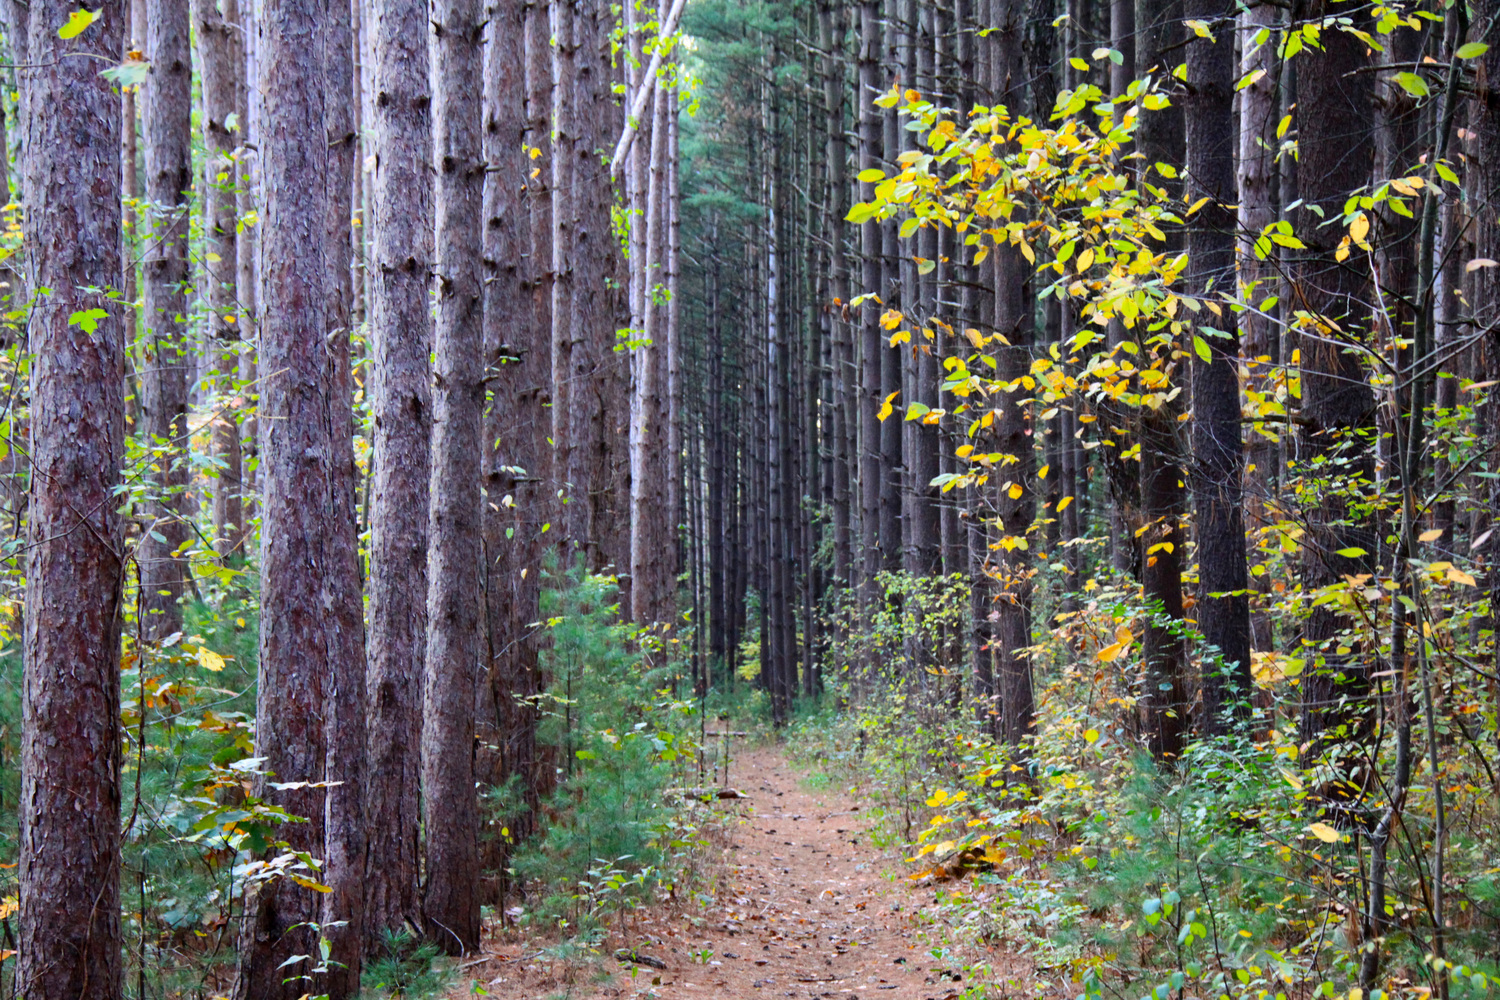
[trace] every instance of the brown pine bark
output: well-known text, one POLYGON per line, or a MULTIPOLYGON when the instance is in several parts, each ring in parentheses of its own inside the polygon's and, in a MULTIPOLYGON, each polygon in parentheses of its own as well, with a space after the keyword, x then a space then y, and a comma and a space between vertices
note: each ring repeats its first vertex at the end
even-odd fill
POLYGON ((66 41, 57 34, 75 8, 67 3, 33 2, 29 8, 28 44, 19 48, 37 59, 21 71, 25 203, 48 207, 28 218, 23 244, 33 281, 54 291, 36 300, 29 323, 32 488, 28 515, 19 833, 19 940, 15 979, 28 996, 112 1000, 121 996, 121 934, 119 910, 120 786, 119 683, 124 540, 117 496, 124 445, 124 307, 104 294, 121 283, 120 96, 97 68, 119 58, 125 22, 123 4, 106 4, 89 31, 66 41))
POLYGON ((473 952, 480 943, 480 908, 474 756, 475 700, 481 657, 479 572, 482 558, 480 458, 484 392, 482 272, 484 159, 482 145, 483 8, 480 0, 440 0, 436 7, 434 148, 437 172, 435 270, 437 290, 428 571, 428 627, 421 752, 423 815, 426 840, 423 912, 427 937, 450 955, 473 952))
POLYGON ((377 18, 373 105, 376 158, 372 190, 371 312, 373 437, 369 593, 368 753, 367 820, 369 832, 366 909, 371 946, 385 933, 422 927, 417 892, 421 705, 426 626, 429 464, 431 324, 427 291, 432 259, 432 125, 430 104, 427 5, 419 0, 390 0, 377 18))
POLYGON ((490 396, 484 442, 483 562, 488 644, 488 675, 479 735, 487 766, 476 778, 497 788, 517 779, 523 802, 515 812, 486 818, 482 857, 485 871, 500 873, 502 885, 511 842, 531 836, 542 778, 536 738, 537 711, 528 699, 541 691, 538 616, 546 537, 541 530, 553 517, 550 495, 550 331, 535 288, 544 284, 549 261, 537 252, 531 215, 536 199, 529 176, 535 164, 523 148, 529 133, 527 31, 532 5, 523 0, 498 0, 491 6, 485 64, 485 153, 492 167, 485 180, 484 258, 489 272, 484 288, 484 352, 489 361, 490 396))
POLYGON ((190 21, 188 0, 147 0, 146 56, 152 67, 141 90, 148 225, 143 226, 143 314, 145 326, 142 389, 144 428, 156 448, 151 479, 155 495, 148 504, 137 560, 140 571, 145 635, 159 640, 182 629, 181 602, 189 567, 178 552, 188 539, 188 525, 183 516, 187 477, 189 371, 193 363, 187 342, 189 210, 191 195, 191 92, 190 21))
POLYGON ((333 494, 334 503, 329 540, 334 561, 327 584, 331 599, 330 614, 339 618, 338 648, 330 654, 325 729, 327 742, 325 815, 324 882, 333 890, 322 899, 322 923, 331 947, 329 970, 321 985, 331 1000, 346 1000, 359 992, 363 938, 367 832, 364 809, 366 749, 366 650, 357 521, 358 471, 355 463, 354 386, 351 367, 351 320, 354 298, 352 221, 357 130, 355 121, 353 12, 351 0, 330 0, 324 50, 324 82, 327 103, 328 199, 325 228, 326 296, 325 343, 329 368, 333 494))
POLYGON ((587 529, 587 497, 581 484, 574 480, 574 452, 578 447, 572 436, 574 400, 585 389, 573 379, 572 303, 574 283, 576 204, 574 178, 578 141, 578 104, 575 85, 578 38, 576 0, 551 0, 551 45, 552 111, 549 131, 552 135, 550 200, 551 208, 551 355, 553 386, 552 412, 553 470, 563 506, 560 519, 560 562, 564 571, 571 568, 583 550, 587 529))
POLYGON ((236 138, 229 115, 238 115, 238 82, 241 66, 237 0, 227 0, 222 13, 216 0, 192 0, 193 29, 198 39, 205 161, 202 187, 205 245, 203 266, 209 337, 217 349, 212 416, 214 456, 221 463, 213 491, 213 540, 221 557, 243 560, 245 539, 240 431, 236 421, 235 382, 239 374, 238 259, 235 200, 237 167, 234 157, 236 138))
MULTIPOLYGON (((262 583, 256 750, 274 781, 295 786, 278 788, 261 778, 256 793, 308 822, 284 825, 279 832, 289 850, 325 854, 326 790, 299 784, 326 780, 328 747, 326 726, 334 685, 327 664, 359 640, 348 633, 350 617, 341 605, 356 590, 340 525, 340 425, 349 411, 337 404, 327 348, 329 287, 324 243, 327 228, 329 159, 323 49, 329 29, 327 7, 316 0, 270 0, 263 8, 259 89, 263 101, 264 231, 262 242, 264 313, 260 342, 262 530, 262 583)), ((321 894, 282 878, 256 885, 247 895, 235 996, 242 998, 297 998, 307 993, 311 959, 289 962, 294 956, 318 955, 316 935, 308 925, 322 919, 321 894)))

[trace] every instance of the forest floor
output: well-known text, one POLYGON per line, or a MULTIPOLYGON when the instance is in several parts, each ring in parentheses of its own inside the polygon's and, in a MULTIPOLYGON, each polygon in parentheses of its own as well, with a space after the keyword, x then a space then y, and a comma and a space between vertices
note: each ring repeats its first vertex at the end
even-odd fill
POLYGON ((901 867, 900 845, 882 851, 871 842, 874 825, 860 803, 835 787, 811 788, 780 747, 768 746, 747 751, 732 763, 730 784, 749 798, 720 801, 724 834, 711 840, 716 850, 697 899, 649 910, 628 920, 625 935, 615 931, 599 950, 608 957, 621 947, 634 948, 643 961, 634 970, 610 956, 603 964, 548 959, 536 942, 502 935, 484 957, 467 962, 454 997, 473 995, 475 983, 496 1000, 743 998, 792 997, 809 1000, 861 995, 889 1000, 957 1000, 974 984, 964 981, 966 959, 990 963, 990 981, 1010 981, 1025 973, 1025 960, 999 949, 958 947, 942 940, 943 928, 924 918, 924 908, 934 903, 933 887, 911 885, 901 867), (665 968, 644 965, 647 956, 665 968))

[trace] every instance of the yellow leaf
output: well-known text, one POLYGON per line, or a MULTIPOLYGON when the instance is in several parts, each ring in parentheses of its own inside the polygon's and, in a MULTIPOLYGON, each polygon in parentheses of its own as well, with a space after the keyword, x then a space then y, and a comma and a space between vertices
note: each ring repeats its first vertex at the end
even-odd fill
POLYGON ((215 672, 220 672, 225 668, 226 662, 223 656, 200 645, 197 650, 196 657, 198 661, 205 669, 215 672))
POLYGON ((1335 843, 1339 841, 1340 835, 1337 830, 1327 824, 1319 822, 1311 825, 1305 829, 1320 840, 1327 843, 1335 843))
POLYGON ((1430 529, 1419 534, 1419 541, 1425 543, 1435 541, 1442 537, 1444 529, 1430 529))
POLYGON ((935 848, 935 853, 947 853, 953 850, 956 845, 955 841, 949 840, 939 843, 935 848))
POLYGON ((1115 638, 1118 644, 1127 645, 1133 641, 1134 637, 1133 633, 1127 626, 1118 626, 1115 631, 1115 638))
POLYGON ((1098 741, 1100 735, 1097 729, 1090 728, 1084 732, 1084 737, 1087 742, 1092 744, 1098 741))
POLYGON ((1007 492, 1011 499, 1020 499, 1023 493, 1023 487, 1018 483, 1012 483, 1007 492))
POLYGON ((891 309, 883 313, 880 319, 881 326, 885 329, 889 330, 893 330, 901 324, 903 317, 899 310, 891 309))
POLYGON ((1050 470, 1050 465, 1043 465, 1038 472, 1038 479, 1045 480, 1050 470))
POLYGON ((1450 566, 1446 571, 1446 576, 1448 580, 1470 586, 1477 586, 1477 581, 1474 577, 1455 568, 1450 566))
POLYGON ((1057 506, 1057 511, 1060 512, 1066 509, 1072 502, 1074 498, 1071 495, 1060 499, 1057 506))
POLYGON ((1365 243, 1370 227, 1370 222, 1368 217, 1365 213, 1361 212, 1350 225, 1349 233, 1352 240, 1363 248, 1368 249, 1365 243))
POLYGON ((1100 649, 1096 655, 1099 662, 1104 663, 1108 663, 1112 662, 1120 656, 1127 648, 1127 644, 1117 642, 1100 649))
POLYGON ((1095 254, 1093 248, 1085 249, 1079 257, 1076 265, 1078 273, 1085 273, 1094 262, 1095 254))

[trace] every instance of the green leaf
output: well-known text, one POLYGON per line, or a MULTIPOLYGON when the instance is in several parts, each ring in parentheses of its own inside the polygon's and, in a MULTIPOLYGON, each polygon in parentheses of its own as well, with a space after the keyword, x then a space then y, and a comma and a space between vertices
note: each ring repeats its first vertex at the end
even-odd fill
POLYGON ((69 16, 68 20, 58 31, 58 36, 63 39, 71 39, 79 35, 102 15, 102 10, 92 11, 80 9, 72 12, 69 16))
POLYGON ((1486 43, 1480 42, 1470 42, 1459 47, 1455 54, 1458 59, 1471 59, 1476 58, 1482 55, 1487 51, 1489 47, 1486 43))
POLYGON ((860 203, 855 205, 851 208, 846 216, 846 221, 857 224, 859 224, 869 221, 876 213, 874 206, 866 203, 860 203))
POLYGON ((1337 554, 1343 557, 1350 558, 1357 558, 1368 554, 1366 549, 1358 547, 1347 547, 1342 549, 1337 550, 1337 554))
POLYGON ((1211 362, 1211 351, 1206 341, 1200 336, 1193 336, 1193 344, 1195 352, 1200 359, 1206 363, 1211 362))
POLYGON ((869 168, 859 172, 857 178, 860 182, 869 183, 875 183, 885 179, 886 175, 882 169, 878 168, 869 168))
POLYGON ((86 332, 92 334, 96 331, 100 321, 108 317, 108 312, 103 309, 96 308, 83 311, 75 312, 70 315, 68 321, 69 326, 79 326, 86 332))
POLYGON ((1395 79, 1398 85, 1402 87, 1409 95, 1419 98, 1430 96, 1430 89, 1425 81, 1418 74, 1410 72, 1402 72, 1395 75, 1395 79))
POLYGON ((102 70, 99 75, 121 87, 142 86, 149 76, 151 65, 147 62, 135 60, 127 60, 119 65, 102 70))

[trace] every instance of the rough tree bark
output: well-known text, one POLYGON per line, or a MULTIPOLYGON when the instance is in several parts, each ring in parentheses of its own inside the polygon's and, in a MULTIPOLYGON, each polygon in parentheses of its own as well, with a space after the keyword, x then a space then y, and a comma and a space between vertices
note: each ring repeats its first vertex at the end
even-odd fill
MULTIPOLYGON (((1232 116, 1235 59, 1233 37, 1225 29, 1212 38, 1196 38, 1186 50, 1188 94, 1184 100, 1188 199, 1209 199, 1189 220, 1187 247, 1189 257, 1188 292, 1226 303, 1197 315, 1192 367, 1193 448, 1192 489, 1196 506, 1199 573, 1196 616, 1205 641, 1221 659, 1203 656, 1202 691, 1204 721, 1209 732, 1224 732, 1230 707, 1238 720, 1247 716, 1251 691, 1250 632, 1243 496, 1244 457, 1240 425, 1239 338, 1236 313, 1226 304, 1235 299, 1235 135, 1232 116)), ((1185 0, 1185 14, 1206 22, 1222 17, 1234 24, 1234 11, 1220 0, 1185 0)))
POLYGON ((187 332, 189 273, 189 206, 192 186, 190 18, 188 0, 146 0, 146 58, 153 64, 141 91, 148 224, 141 243, 144 267, 143 296, 145 326, 142 390, 144 429, 154 443, 152 485, 155 495, 144 509, 148 517, 138 551, 145 635, 158 640, 182 629, 181 602, 189 564, 177 553, 188 539, 188 525, 183 516, 187 480, 189 351, 187 332))
POLYGON ((537 287, 544 285, 550 262, 537 253, 531 215, 537 200, 528 178, 535 166, 525 148, 529 128, 527 43, 533 4, 523 0, 497 0, 491 5, 485 65, 485 157, 492 167, 485 179, 484 257, 489 274, 484 287, 484 353, 489 362, 490 398, 484 442, 484 578, 488 641, 488 682, 479 737, 490 758, 476 778, 498 788, 516 779, 522 800, 515 811, 488 819, 482 857, 486 871, 504 872, 510 844, 532 834, 540 781, 535 705, 528 700, 541 691, 538 621, 545 538, 541 528, 552 519, 549 500, 550 462, 548 402, 550 398, 550 331, 537 287))
POLYGON ((331 944, 329 971, 321 985, 331 1000, 347 1000, 359 992, 363 938, 367 832, 364 810, 366 747, 366 651, 357 519, 358 472, 354 451, 354 384, 351 365, 351 318, 354 295, 352 218, 357 131, 354 114, 353 0, 329 0, 324 55, 328 160, 325 237, 326 293, 325 345, 329 369, 333 495, 329 542, 333 560, 328 587, 333 601, 328 613, 339 618, 338 647, 329 651, 327 680, 330 685, 325 713, 327 747, 326 770, 324 881, 332 891, 322 899, 322 931, 331 944))
POLYGON ((57 35, 74 8, 71 3, 33 2, 29 10, 29 44, 17 47, 37 59, 22 70, 23 190, 27 204, 48 206, 28 219, 24 237, 29 286, 54 289, 34 304, 29 325, 32 488, 29 508, 19 831, 19 941, 14 983, 28 996, 112 1000, 121 996, 121 933, 119 909, 120 787, 120 621, 125 545, 116 495, 124 448, 124 307, 106 294, 121 285, 120 95, 97 69, 119 58, 125 20, 123 4, 105 4, 91 29, 67 41, 57 35))
POLYGON ((216 0, 192 0, 193 25, 198 42, 205 160, 202 190, 205 244, 203 265, 209 336, 217 349, 213 423, 213 454, 221 462, 213 492, 213 540, 220 555, 227 559, 242 559, 245 536, 242 498, 240 432, 236 419, 235 382, 239 375, 238 258, 237 244, 235 136, 228 117, 238 111, 238 82, 241 69, 237 0, 228 0, 222 13, 216 0))
MULTIPOLYGON (((1297 442, 1297 464, 1300 475, 1322 481, 1323 496, 1311 512, 1303 549, 1304 585, 1310 590, 1340 581, 1346 574, 1373 572, 1377 541, 1369 522, 1349 521, 1346 489, 1373 475, 1370 433, 1374 424, 1374 399, 1359 358, 1347 345, 1363 339, 1366 311, 1361 304, 1369 275, 1366 257, 1356 252, 1340 265, 1333 261, 1341 227, 1322 225, 1323 219, 1342 212, 1347 193, 1367 180, 1372 159, 1369 57, 1365 44, 1347 31, 1333 31, 1324 35, 1322 49, 1299 61, 1298 80, 1299 192, 1306 204, 1297 211, 1296 234, 1307 247, 1296 274, 1297 308, 1314 314, 1318 320, 1300 331, 1303 424, 1297 442), (1338 553, 1355 548, 1367 554, 1350 557, 1338 553)), ((1367 732, 1368 655, 1320 648, 1349 624, 1333 604, 1314 607, 1303 627, 1303 639, 1326 656, 1326 664, 1304 672, 1302 726, 1303 740, 1357 739, 1367 732)), ((1333 13, 1330 0, 1317 0, 1306 13, 1315 18, 1333 13)))
MULTIPOLYGON (((356 570, 340 538, 340 421, 349 418, 337 405, 327 344, 328 288, 324 244, 327 222, 329 161, 323 52, 328 30, 327 6, 319 0, 269 0, 264 4, 260 89, 264 103, 263 136, 265 194, 262 257, 265 314, 260 339, 262 530, 262 615, 258 686, 256 752, 277 783, 322 782, 326 775, 327 739, 325 729, 333 683, 326 668, 358 638, 345 634, 350 620, 339 606, 358 584, 341 577, 356 570)), ((321 920, 321 896, 283 877, 253 887, 246 902, 235 996, 242 998, 297 998, 309 991, 303 979, 311 960, 286 964, 295 955, 317 955, 316 934, 306 925, 321 920)), ((256 793, 308 821, 281 828, 288 848, 317 856, 325 850, 325 789, 318 787, 273 788, 263 777, 256 793)))
POLYGON ((430 421, 429 355, 431 340, 428 287, 432 258, 432 138, 427 5, 419 0, 391 0, 381 5, 376 28, 373 105, 376 158, 372 190, 371 329, 372 462, 369 589, 368 758, 367 818, 371 835, 368 847, 366 910, 370 941, 378 942, 385 931, 415 930, 421 926, 417 889, 418 788, 421 693, 425 647, 430 421))
POLYGON ((437 176, 435 272, 437 287, 429 554, 428 630, 421 752, 423 815, 426 839, 423 914, 428 938, 449 954, 470 953, 480 945, 480 908, 474 754, 475 696, 481 661, 479 581, 483 555, 480 523, 482 428, 484 393, 482 270, 484 161, 482 143, 484 15, 481 0, 439 0, 436 6, 436 90, 434 139, 437 176))

